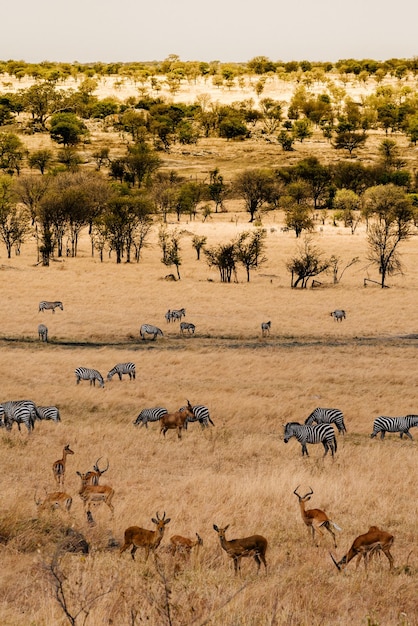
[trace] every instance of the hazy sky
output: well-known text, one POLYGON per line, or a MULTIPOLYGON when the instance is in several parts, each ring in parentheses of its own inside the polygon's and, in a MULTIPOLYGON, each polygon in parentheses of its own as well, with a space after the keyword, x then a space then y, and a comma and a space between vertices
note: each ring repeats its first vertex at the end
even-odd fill
POLYGON ((274 61, 289 60, 334 61, 345 58, 371 58, 381 61, 393 57, 410 58, 418 55, 417 34, 418 0, 344 0, 207 0, 203 2, 196 0, 157 1, 151 0, 8 0, 3 8, 0 26, 0 60, 12 59, 30 62, 50 61, 83 62, 139 61, 162 60, 170 54, 176 54, 183 60, 246 62, 256 56, 263 55, 274 61))

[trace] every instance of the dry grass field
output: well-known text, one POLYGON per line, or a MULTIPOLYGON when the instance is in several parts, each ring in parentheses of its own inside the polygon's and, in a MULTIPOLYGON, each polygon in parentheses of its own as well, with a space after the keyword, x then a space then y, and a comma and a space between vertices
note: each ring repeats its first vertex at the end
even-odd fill
MULTIPOLYGON (((0 247, 0 304, 2 315, 0 338, 1 401, 29 398, 39 405, 57 405, 62 423, 37 422, 33 433, 0 430, 2 485, 0 504, 0 625, 5 626, 41 626, 72 624, 100 625, 323 626, 418 626, 417 465, 417 429, 414 441, 388 434, 384 441, 369 438, 376 416, 418 413, 416 386, 418 263, 416 236, 400 246, 406 274, 390 278, 389 289, 363 285, 364 278, 378 279, 376 271, 368 266, 365 230, 333 227, 331 215, 313 237, 326 256, 338 253, 344 265, 357 255, 361 261, 348 269, 339 285, 325 275, 320 289, 292 290, 286 264, 298 245, 293 232, 282 232, 283 215, 276 211, 263 214, 267 262, 245 282, 244 270, 238 269, 238 283, 222 284, 216 271, 197 259, 191 244, 192 234, 207 235, 208 246, 229 240, 251 227, 239 201, 207 220, 171 224, 181 229, 181 281, 166 281, 155 226, 140 263, 116 265, 114 259, 91 258, 88 234, 82 237, 77 258, 56 259, 48 269, 37 265, 33 241, 22 245, 22 254, 9 259, 0 247), (344 413, 348 434, 338 437, 337 456, 323 458, 323 446, 308 445, 310 456, 302 458, 298 441, 283 442, 284 423, 304 420, 316 406, 340 408, 344 413), (216 426, 204 430, 192 423, 180 441, 172 430, 164 438, 155 422, 146 429, 132 425, 141 408, 159 406, 175 411, 187 402, 206 405, 216 426), (354 539, 374 524, 395 535, 393 572, 383 554, 372 559, 368 572, 351 562, 342 574, 334 567, 328 551, 341 559, 354 539), (229 526, 227 539, 259 534, 268 538, 267 571, 258 573, 253 558, 243 559, 241 576, 234 576, 232 561, 222 549, 212 525, 229 526), (99 457, 110 466, 100 481, 114 487, 114 520, 104 504, 92 509, 96 525, 89 527, 78 492, 81 483, 76 471, 87 472, 99 457), (125 528, 135 525, 151 529, 157 512, 171 518, 156 557, 145 562, 141 548, 133 562, 128 552, 118 555, 125 528), (39 513, 33 497, 56 490, 51 467, 67 443, 76 454, 67 458, 65 490, 74 498, 71 513, 39 513), (294 490, 300 484, 300 492, 314 491, 309 507, 323 509, 341 528, 335 550, 328 532, 315 547, 302 520, 294 490), (116 362, 135 361, 137 380, 115 378, 102 389, 74 379, 75 366, 95 367, 105 376, 116 362), (181 534, 193 538, 198 532, 204 544, 188 561, 167 553, 170 535, 181 534), (83 534, 91 546, 89 555, 63 553, 54 561, 58 544, 69 526, 83 534), (196 335, 182 336, 177 323, 167 324, 164 315, 167 309, 186 307, 186 321, 196 324, 196 335), (140 324, 153 323, 165 332, 156 342, 139 340, 140 324), (40 300, 63 300, 64 311, 38 313, 40 300), (37 328, 40 321, 49 326, 49 344, 38 342, 37 328), (347 318, 339 324, 329 316, 336 307, 346 310, 347 318), (271 319, 271 335, 262 338, 260 324, 271 319)), ((280 146, 207 142, 187 153, 175 148, 165 157, 167 166, 201 176, 216 164, 227 171, 284 158, 280 146)), ((316 137, 296 148, 294 159, 328 150, 330 159, 340 156, 316 137)), ((417 153, 405 145, 405 155, 412 161, 417 153)))

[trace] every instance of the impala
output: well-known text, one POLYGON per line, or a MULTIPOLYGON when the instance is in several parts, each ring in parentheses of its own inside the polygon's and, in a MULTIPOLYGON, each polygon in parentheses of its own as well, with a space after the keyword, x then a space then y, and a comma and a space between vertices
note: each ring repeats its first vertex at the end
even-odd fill
POLYGON ((93 467, 93 470, 88 471, 87 473, 83 474, 77 471, 78 476, 79 475, 84 486, 91 485, 91 486, 98 485, 101 475, 107 471, 109 467, 109 463, 107 460, 107 467, 102 470, 99 469, 98 463, 101 457, 99 457, 93 467))
POLYGON ((152 518, 152 522, 156 525, 156 529, 153 531, 134 526, 127 528, 124 533, 124 544, 120 550, 120 554, 122 553, 132 545, 131 556, 134 561, 136 550, 140 547, 145 548, 145 561, 147 561, 150 551, 155 552, 159 545, 163 537, 165 530, 165 526, 169 523, 171 518, 165 518, 166 513, 164 511, 163 518, 160 519, 157 511, 156 518, 152 518))
POLYGON ((313 492, 312 487, 309 492, 303 496, 302 496, 297 493, 298 486, 293 493, 298 497, 302 518, 307 527, 311 529, 312 537, 315 544, 315 534, 316 530, 323 538, 324 534, 321 528, 325 528, 332 536, 334 541, 334 547, 337 547, 335 534, 331 527, 332 526, 339 531, 343 530, 332 521, 329 518, 325 512, 319 509, 305 509, 305 503, 309 501, 313 492))
POLYGON ((184 429, 187 418, 194 418, 193 409, 189 401, 188 402, 187 407, 174 413, 168 413, 161 416, 160 421, 161 427, 159 432, 165 434, 170 429, 177 429, 178 438, 181 439, 182 435, 182 430, 184 429))
POLYGON ((66 463, 66 459, 67 455, 73 455, 74 453, 70 448, 68 443, 63 449, 63 455, 62 459, 60 459, 54 462, 52 468, 55 480, 59 486, 64 484, 64 480, 66 463))
POLYGON ((83 501, 84 509, 87 515, 88 520, 92 519, 90 508, 91 504, 98 504, 103 503, 107 505, 111 512, 112 518, 114 514, 114 508, 112 502, 114 494, 114 489, 108 485, 92 485, 86 484, 84 478, 87 475, 83 475, 78 472, 77 473, 80 477, 82 482, 79 492, 80 497, 83 501))
POLYGON ((170 537, 170 552, 173 554, 177 553, 182 554, 188 557, 195 546, 197 551, 203 544, 202 538, 196 532, 196 540, 192 540, 186 537, 179 535, 175 535, 170 537))
POLYGON ((265 555, 268 543, 266 539, 260 535, 255 535, 245 538, 240 539, 226 540, 225 533, 229 526, 221 528, 214 524, 213 527, 218 534, 221 546, 233 560, 235 573, 236 574, 241 571, 240 562, 242 557, 253 556, 257 564, 257 574, 259 570, 262 561, 264 565, 267 572, 267 565, 265 555))
POLYGON ((68 493, 62 492, 57 492, 47 493, 46 491, 46 496, 43 502, 35 496, 35 502, 38 507, 39 512, 49 508, 53 510, 60 509, 66 510, 68 512, 70 511, 72 504, 72 497, 68 493))
POLYGON ((371 555, 379 551, 383 552, 389 561, 389 568, 392 569, 394 561, 390 551, 394 541, 394 536, 387 532, 380 529, 376 526, 371 526, 367 533, 359 536, 355 539, 347 554, 343 556, 341 560, 337 562, 331 553, 330 554, 333 561, 340 572, 353 558, 357 557, 356 570, 362 558, 364 559, 365 568, 367 571, 367 565, 371 555))

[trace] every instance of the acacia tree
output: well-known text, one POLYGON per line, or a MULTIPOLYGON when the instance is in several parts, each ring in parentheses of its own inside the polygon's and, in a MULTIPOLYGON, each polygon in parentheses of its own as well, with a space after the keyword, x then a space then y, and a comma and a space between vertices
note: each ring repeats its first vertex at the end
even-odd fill
POLYGON ((398 247, 401 241, 406 240, 411 237, 414 217, 416 213, 411 200, 402 189, 392 184, 370 187, 365 193, 365 203, 363 211, 368 222, 367 238, 369 247, 368 258, 372 263, 377 266, 381 277, 381 288, 386 287, 386 277, 402 272, 402 264, 399 254, 398 247))
POLYGON ((236 193, 244 199, 246 209, 250 214, 250 222, 254 221, 255 214, 263 205, 269 197, 270 193, 270 189, 273 183, 273 178, 270 172, 260 169, 256 170, 247 170, 237 175, 234 181, 234 188, 236 193))
POLYGON ((165 227, 161 227, 158 235, 159 239, 159 243, 163 254, 161 261, 168 267, 174 265, 176 268, 178 280, 180 280, 180 275, 179 268, 181 264, 180 249, 180 240, 181 236, 177 229, 171 232, 168 231, 165 227))
POLYGON ((306 237, 304 242, 298 248, 296 256, 290 259, 286 265, 287 269, 291 274, 291 284, 292 288, 297 288, 299 284, 301 288, 306 288, 309 279, 314 277, 327 270, 330 265, 330 261, 323 258, 323 254, 313 243, 311 237, 306 237))
POLYGON ((209 267, 217 267, 220 273, 221 282, 231 282, 232 274, 236 272, 236 247, 234 242, 224 244, 220 244, 217 246, 209 248, 204 250, 209 267))
POLYGON ((264 248, 264 241, 266 237, 266 231, 262 229, 258 229, 252 232, 250 231, 242 232, 239 236, 235 244, 235 251, 236 259, 245 267, 247 276, 247 282, 250 282, 250 270, 260 267, 267 259, 263 254, 264 248))
POLYGON ((13 185, 11 177, 5 175, 0 177, 0 237, 6 247, 8 258, 11 258, 11 252, 14 245, 19 248, 29 230, 29 214, 27 208, 16 202, 13 191, 13 185))

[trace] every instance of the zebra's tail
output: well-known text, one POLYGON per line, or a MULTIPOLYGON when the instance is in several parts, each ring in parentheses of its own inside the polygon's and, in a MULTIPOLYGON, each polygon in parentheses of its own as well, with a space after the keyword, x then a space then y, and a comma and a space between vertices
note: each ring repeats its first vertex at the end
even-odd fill
POLYGON ((215 426, 214 422, 211 420, 210 416, 208 416, 208 421, 213 425, 211 426, 215 426))

